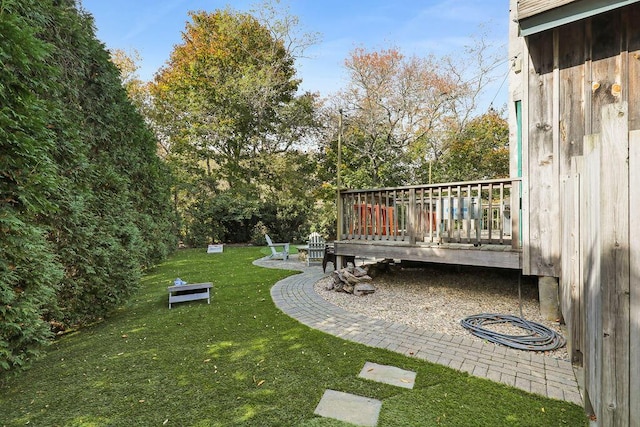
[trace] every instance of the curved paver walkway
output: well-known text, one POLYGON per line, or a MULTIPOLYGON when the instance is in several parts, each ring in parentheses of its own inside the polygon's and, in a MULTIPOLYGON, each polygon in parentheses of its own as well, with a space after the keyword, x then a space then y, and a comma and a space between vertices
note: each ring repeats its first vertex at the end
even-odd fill
POLYGON ((308 326, 345 339, 374 347, 382 348, 443 365, 480 377, 503 383, 534 393, 583 405, 574 371, 570 362, 543 356, 532 352, 520 351, 484 342, 427 331, 401 324, 368 317, 347 311, 328 302, 315 292, 313 285, 325 275, 317 264, 308 267, 293 255, 288 261, 271 260, 265 257, 253 263, 267 268, 289 269, 303 272, 278 281, 271 289, 271 296, 277 307, 290 316, 308 326))

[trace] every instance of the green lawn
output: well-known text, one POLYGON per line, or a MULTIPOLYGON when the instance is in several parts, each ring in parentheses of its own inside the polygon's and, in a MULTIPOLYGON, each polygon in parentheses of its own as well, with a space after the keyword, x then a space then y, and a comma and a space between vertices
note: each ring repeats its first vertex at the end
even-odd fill
POLYGON ((545 398, 402 355, 353 343, 310 329, 277 310, 268 293, 272 285, 293 272, 254 267, 251 261, 267 253, 265 248, 225 247, 224 253, 207 255, 205 250, 182 250, 145 276, 142 289, 130 303, 101 323, 61 338, 50 347, 47 356, 36 362, 29 371, 4 381, 0 389, 0 426, 222 426, 235 425, 258 426, 340 426, 345 424, 313 416, 313 412, 326 388, 375 398, 384 401, 378 426, 587 426, 582 407, 545 398), (408 390, 357 378, 365 361, 396 366, 417 372, 415 389, 408 390), (166 289, 177 276, 191 283, 206 281, 215 283, 211 305, 198 301, 178 304, 168 310, 166 289))

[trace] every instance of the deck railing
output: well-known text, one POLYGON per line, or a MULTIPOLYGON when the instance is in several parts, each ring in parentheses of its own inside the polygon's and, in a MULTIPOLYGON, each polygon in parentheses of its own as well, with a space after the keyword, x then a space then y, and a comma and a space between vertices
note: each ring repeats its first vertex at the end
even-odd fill
POLYGON ((520 180, 512 178, 470 182, 463 182, 362 190, 344 190, 340 192, 338 234, 341 240, 361 240, 406 242, 412 244, 427 242, 434 243, 501 244, 519 247, 520 209, 520 180))

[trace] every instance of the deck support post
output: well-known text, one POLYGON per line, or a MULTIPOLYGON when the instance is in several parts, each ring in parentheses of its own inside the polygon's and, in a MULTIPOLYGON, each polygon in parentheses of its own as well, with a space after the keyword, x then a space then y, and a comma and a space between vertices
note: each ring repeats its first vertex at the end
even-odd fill
POLYGON ((559 287, 558 279, 556 277, 544 276, 538 276, 538 284, 540 307, 540 312, 544 319, 552 321, 555 321, 560 318, 559 287))
POLYGON ((415 222, 417 214, 416 197, 416 193, 415 188, 410 188, 409 191, 408 219, 407 228, 407 233, 409 236, 409 245, 416 245, 416 228, 417 224, 415 222))

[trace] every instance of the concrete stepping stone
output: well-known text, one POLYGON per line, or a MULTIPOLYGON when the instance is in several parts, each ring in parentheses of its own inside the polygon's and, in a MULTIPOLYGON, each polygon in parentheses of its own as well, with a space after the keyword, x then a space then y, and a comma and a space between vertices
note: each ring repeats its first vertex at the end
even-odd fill
POLYGON ((324 393, 313 414, 346 422, 360 426, 372 427, 376 426, 382 402, 378 400, 328 389, 324 393))
POLYGON ((409 389, 413 389, 415 383, 416 373, 412 371, 405 370, 392 366, 378 364, 370 362, 366 362, 359 375, 359 377, 379 382, 409 389))

